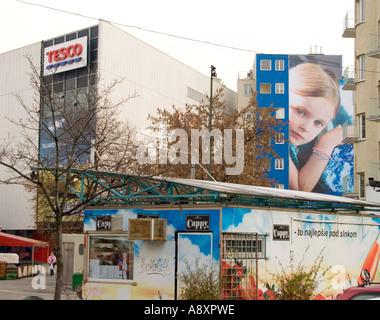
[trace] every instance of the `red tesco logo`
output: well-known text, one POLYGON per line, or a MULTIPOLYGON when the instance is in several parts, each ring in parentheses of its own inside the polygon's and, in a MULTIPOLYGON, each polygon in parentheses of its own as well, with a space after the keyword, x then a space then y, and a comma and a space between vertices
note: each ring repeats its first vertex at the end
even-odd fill
POLYGON ((46 54, 48 57, 48 62, 51 63, 54 61, 59 61, 76 56, 80 55, 82 53, 83 49, 82 45, 78 43, 79 44, 72 45, 48 52, 46 54))

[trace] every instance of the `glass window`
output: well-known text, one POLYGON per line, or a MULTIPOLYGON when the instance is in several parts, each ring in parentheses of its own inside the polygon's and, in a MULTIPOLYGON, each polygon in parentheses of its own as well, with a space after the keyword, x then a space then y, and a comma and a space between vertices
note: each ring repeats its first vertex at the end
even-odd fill
POLYGON ((262 163, 264 171, 271 171, 271 159, 269 158, 263 158, 262 161, 262 163))
POLYGON ((98 26, 96 26, 90 29, 91 33, 91 39, 99 37, 98 36, 98 26))
POLYGON ((365 177, 364 173, 358 173, 358 177, 359 191, 359 198, 364 198, 365 196, 365 181, 364 177, 365 177))
POLYGON ((275 93, 278 94, 284 94, 284 83, 276 83, 275 88, 275 93))
POLYGON ((353 296, 350 300, 379 300, 380 298, 380 293, 376 292, 371 292, 367 293, 360 293, 353 296))
POLYGON ((357 10, 358 14, 357 19, 358 19, 358 23, 364 22, 365 20, 365 0, 359 0, 358 5, 358 12, 357 10))
POLYGON ((285 117, 285 108, 277 108, 276 113, 276 119, 284 119, 285 117))
POLYGON ((364 140, 366 137, 366 119, 365 114, 361 114, 358 116, 359 120, 359 138, 360 140, 364 140))
POLYGON ((128 240, 127 236, 117 235, 101 235, 97 236, 90 236, 89 255, 89 278, 96 279, 133 280, 134 242, 128 240))
POLYGON ((54 39, 54 43, 55 45, 60 44, 64 42, 65 42, 65 37, 63 36, 59 37, 54 39))
POLYGON ((276 60, 275 63, 275 70, 278 71, 283 71, 284 69, 284 60, 276 60))
POLYGON ((76 39, 77 37, 76 31, 75 33, 74 33, 67 35, 66 36, 66 41, 70 41, 76 39))
POLYGON ((359 66, 358 71, 359 74, 358 79, 360 81, 364 81, 365 79, 365 57, 366 56, 362 55, 358 57, 358 62, 359 66))
POLYGON ((86 76, 84 77, 77 78, 77 88, 82 88, 87 87, 88 81, 88 77, 86 76))
POLYGON ((248 84, 245 84, 244 87, 244 95, 247 96, 251 96, 252 94, 252 85, 248 84))
POLYGON ((284 133, 280 132, 277 132, 275 135, 275 144, 284 144, 284 133))
POLYGON ((271 92, 271 84, 269 83, 260 83, 260 93, 263 94, 270 94, 271 92))
POLYGON ((82 30, 78 32, 78 38, 86 36, 89 36, 89 29, 84 29, 86 30, 82 30))
POLYGON ((268 60, 264 59, 260 61, 260 70, 268 71, 271 70, 271 60, 268 60))
POLYGON ((282 158, 276 158, 275 161, 275 170, 283 170, 284 168, 284 159, 282 158))

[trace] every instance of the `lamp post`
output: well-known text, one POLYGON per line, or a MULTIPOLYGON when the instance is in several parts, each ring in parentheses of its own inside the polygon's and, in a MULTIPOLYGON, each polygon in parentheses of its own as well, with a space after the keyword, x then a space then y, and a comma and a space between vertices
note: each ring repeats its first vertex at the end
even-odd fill
POLYGON ((210 107, 209 126, 209 171, 208 180, 211 180, 211 141, 212 123, 212 109, 213 83, 213 77, 216 77, 217 75, 215 70, 217 69, 212 65, 211 66, 210 87, 210 107))

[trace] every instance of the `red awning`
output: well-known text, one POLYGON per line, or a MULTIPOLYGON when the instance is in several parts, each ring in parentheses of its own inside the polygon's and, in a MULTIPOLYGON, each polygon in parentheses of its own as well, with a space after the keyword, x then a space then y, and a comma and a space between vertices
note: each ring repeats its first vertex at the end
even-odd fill
POLYGON ((0 246, 20 246, 41 247, 47 247, 50 245, 46 242, 42 241, 23 237, 5 233, 0 231, 0 246))

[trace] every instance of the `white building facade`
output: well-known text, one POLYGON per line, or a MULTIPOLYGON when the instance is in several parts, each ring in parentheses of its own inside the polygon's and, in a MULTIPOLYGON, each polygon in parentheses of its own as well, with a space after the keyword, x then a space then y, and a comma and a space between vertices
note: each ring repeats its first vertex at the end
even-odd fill
MULTIPOLYGON (((104 21, 100 20, 98 25, 64 35, 9 52, 0 54, 0 85, 1 139, 15 138, 20 137, 20 128, 11 125, 7 117, 18 119, 27 116, 14 94, 20 94, 25 104, 33 103, 37 93, 32 88, 29 77, 30 66, 25 56, 30 56, 35 67, 41 67, 42 75, 47 75, 50 67, 56 69, 55 92, 67 93, 71 90, 85 90, 90 80, 90 85, 106 85, 117 79, 121 81, 112 94, 111 99, 116 102, 136 92, 137 97, 130 100, 122 107, 120 117, 141 132, 149 126, 148 114, 154 115, 157 108, 183 107, 187 104, 199 104, 202 100, 206 103, 210 90, 210 78, 140 40, 104 21)), ((26 192, 24 186, 0 185, 1 190, 0 199, 2 205, 0 211, 0 224, 4 231, 21 230, 30 230, 34 229, 35 206, 33 194, 26 192)), ((237 100, 236 93, 225 87, 224 97, 229 108, 236 108, 237 100)), ((214 79, 213 91, 223 87, 218 79, 214 79)), ((0 175, 7 175, 5 168, 0 168, 0 175)), ((36 142, 41 137, 35 136, 36 142)))

